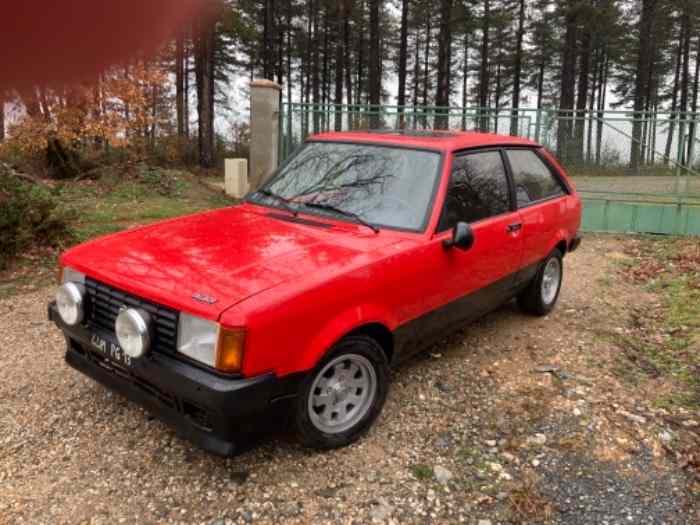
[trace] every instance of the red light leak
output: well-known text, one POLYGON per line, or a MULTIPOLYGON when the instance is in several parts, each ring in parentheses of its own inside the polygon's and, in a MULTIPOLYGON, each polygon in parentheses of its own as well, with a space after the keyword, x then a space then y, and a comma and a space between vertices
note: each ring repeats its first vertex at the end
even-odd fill
POLYGON ((25 89, 35 85, 89 81, 106 68, 137 55, 150 56, 180 29, 190 27, 195 16, 199 16, 210 0, 64 0, 53 2, 37 0, 8 0, 1 3, 0 12, 3 28, 0 32, 0 88, 25 89))

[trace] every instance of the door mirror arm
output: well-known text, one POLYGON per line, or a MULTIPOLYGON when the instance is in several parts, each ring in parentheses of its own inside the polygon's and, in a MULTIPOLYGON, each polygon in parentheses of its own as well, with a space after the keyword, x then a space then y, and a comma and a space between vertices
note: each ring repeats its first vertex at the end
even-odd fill
POLYGON ((474 233, 471 225, 465 222, 458 222, 453 229, 452 238, 443 241, 443 247, 446 249, 456 248, 465 251, 470 249, 474 243, 474 233))

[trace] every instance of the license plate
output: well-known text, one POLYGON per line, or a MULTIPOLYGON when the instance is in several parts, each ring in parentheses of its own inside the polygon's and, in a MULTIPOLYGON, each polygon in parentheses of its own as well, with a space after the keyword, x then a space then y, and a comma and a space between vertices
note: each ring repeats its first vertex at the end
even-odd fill
POLYGON ((96 350, 110 361, 114 362, 116 364, 126 367, 131 367, 132 363, 132 358, 122 350, 119 345, 105 339, 94 333, 91 337, 91 344, 96 350))

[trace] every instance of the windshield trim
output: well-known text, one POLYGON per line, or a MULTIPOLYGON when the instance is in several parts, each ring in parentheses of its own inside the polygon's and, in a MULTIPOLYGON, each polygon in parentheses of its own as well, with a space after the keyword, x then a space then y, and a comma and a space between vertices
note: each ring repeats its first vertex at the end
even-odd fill
MULTIPOLYGON (((394 231, 425 234, 434 211, 435 201, 443 175, 443 170, 446 156, 446 152, 442 149, 389 143, 380 143, 360 141, 340 140, 322 140, 308 139, 277 168, 273 174, 259 189, 265 188, 272 184, 281 174, 282 170, 300 153, 307 144, 314 143, 344 144, 355 145, 428 152, 439 156, 436 174, 430 198, 427 204, 422 223, 418 228, 410 228, 371 223, 381 230, 385 229, 394 231)), ((351 224, 359 224, 350 218, 335 214, 307 208, 302 206, 298 211, 304 214, 332 219, 351 224)), ((284 210, 283 207, 262 203, 252 198, 258 190, 253 190, 244 197, 244 201, 260 206, 284 210)))

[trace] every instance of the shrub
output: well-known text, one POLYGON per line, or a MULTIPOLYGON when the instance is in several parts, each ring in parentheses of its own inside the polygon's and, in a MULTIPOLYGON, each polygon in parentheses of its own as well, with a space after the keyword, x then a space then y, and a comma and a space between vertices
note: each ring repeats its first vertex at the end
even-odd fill
POLYGON ((0 172, 0 242, 0 269, 4 269, 12 258, 28 248, 38 245, 45 247, 56 247, 71 236, 69 225, 70 213, 60 205, 49 189, 32 184, 0 172))

